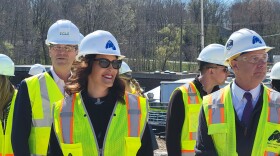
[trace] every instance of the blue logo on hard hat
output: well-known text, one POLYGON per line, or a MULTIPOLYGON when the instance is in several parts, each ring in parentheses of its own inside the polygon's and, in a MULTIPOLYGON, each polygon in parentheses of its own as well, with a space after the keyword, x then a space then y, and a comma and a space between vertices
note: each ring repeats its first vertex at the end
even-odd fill
POLYGON ((106 44, 106 48, 105 46, 106 49, 111 48, 114 50, 116 50, 116 48, 113 43, 113 42, 109 40, 106 44))
POLYGON ((252 42, 253 44, 258 43, 262 44, 262 42, 257 36, 253 36, 252 42))
POLYGON ((226 45, 226 49, 229 50, 233 47, 233 40, 229 40, 226 45))

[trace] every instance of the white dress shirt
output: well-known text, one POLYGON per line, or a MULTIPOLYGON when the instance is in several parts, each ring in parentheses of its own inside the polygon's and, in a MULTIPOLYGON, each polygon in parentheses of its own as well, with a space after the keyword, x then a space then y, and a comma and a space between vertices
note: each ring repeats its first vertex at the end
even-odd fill
POLYGON ((64 88, 65 84, 64 80, 60 79, 53 69, 53 67, 51 67, 50 70, 54 79, 55 82, 59 88, 62 94, 64 95, 64 88))
POLYGON ((231 87, 231 91, 233 104, 235 110, 237 114, 240 121, 241 121, 243 112, 246 104, 247 102, 247 100, 243 97, 245 92, 250 92, 252 94, 252 98, 253 108, 254 108, 259 98, 260 94, 261 87, 260 84, 255 88, 249 91, 246 91, 242 89, 238 86, 237 85, 234 80, 231 87))

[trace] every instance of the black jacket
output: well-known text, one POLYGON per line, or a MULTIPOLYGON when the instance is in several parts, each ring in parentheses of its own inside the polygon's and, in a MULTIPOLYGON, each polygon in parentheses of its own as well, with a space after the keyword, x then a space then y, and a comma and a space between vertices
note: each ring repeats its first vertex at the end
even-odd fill
MULTIPOLYGON (((32 112, 31 105, 29 97, 27 85, 25 80, 21 81, 17 96, 15 102, 14 110, 13 123, 12 134, 11 138, 13 150, 15 155, 18 156, 30 156, 29 145, 28 141, 30 134, 31 130, 32 118, 32 112)), ((52 75, 50 71, 48 71, 48 73, 52 78, 52 75)))
MULTIPOLYGON (((170 101, 168 105, 167 121, 166 128, 166 143, 168 154, 168 155, 175 156, 181 156, 181 139, 182 127, 185 119, 184 104, 182 96, 182 92, 180 90, 176 90, 173 94, 170 101)), ((202 85, 199 81, 197 77, 193 81, 194 84, 198 90, 200 94, 200 98, 208 94, 203 90, 203 86, 202 85)), ((213 92, 217 90, 219 90, 219 86, 215 86, 212 91, 213 92)))

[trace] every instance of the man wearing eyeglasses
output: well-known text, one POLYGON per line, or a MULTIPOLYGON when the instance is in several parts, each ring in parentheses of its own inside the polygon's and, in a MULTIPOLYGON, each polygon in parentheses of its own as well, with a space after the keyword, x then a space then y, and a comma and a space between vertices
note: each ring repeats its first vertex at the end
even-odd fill
POLYGON ((168 155, 174 156, 185 155, 194 155, 194 149, 196 141, 196 135, 198 123, 198 117, 201 105, 202 105, 202 97, 213 92, 218 90, 220 85, 224 84, 225 80, 227 79, 228 73, 228 68, 224 64, 225 59, 224 57, 224 46, 219 44, 210 44, 202 50, 197 59, 199 62, 199 68, 200 74, 194 80, 183 85, 175 89, 175 90, 172 94, 171 99, 168 106, 167 121, 166 132, 166 143, 167 147, 168 155))
POLYGON ((279 155, 280 151, 280 118, 279 114, 280 102, 279 100, 280 94, 262 84, 262 81, 265 77, 267 68, 268 52, 272 47, 267 47, 261 36, 254 31, 245 28, 237 31, 232 34, 227 41, 225 50, 226 56, 226 62, 230 65, 234 72, 235 76, 235 80, 224 88, 203 98, 203 106, 200 113, 199 122, 199 126, 196 149, 196 155, 233 155, 246 156, 251 155, 255 156, 266 155, 279 155))
POLYGON ((21 83, 17 98, 15 104, 13 121, 12 140, 12 144, 15 155, 47 155, 51 131, 52 122, 53 120, 52 113, 53 103, 64 98, 64 86, 71 74, 70 71, 71 67, 77 53, 78 45, 83 37, 80 33, 78 27, 68 20, 58 20, 49 28, 47 36, 46 43, 49 49, 49 54, 52 64, 51 70, 23 80, 21 83))

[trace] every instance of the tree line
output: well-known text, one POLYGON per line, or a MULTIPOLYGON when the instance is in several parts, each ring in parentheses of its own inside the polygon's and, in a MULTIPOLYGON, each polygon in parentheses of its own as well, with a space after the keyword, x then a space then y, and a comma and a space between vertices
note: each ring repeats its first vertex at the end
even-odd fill
MULTIPOLYGON (((195 62, 201 49, 200 12, 200 0, 0 0, 0 52, 8 55, 14 60, 15 64, 19 65, 39 63, 47 65, 51 64, 48 54, 48 49, 45 44, 48 28, 56 21, 60 19, 68 19, 78 26, 82 34, 86 35, 96 30, 105 30, 109 31, 117 38, 122 54, 126 56, 125 60, 131 67, 133 71, 142 71, 169 70, 173 71, 188 70, 193 70, 185 62, 195 62), (180 60, 184 62, 180 69, 180 60)), ((272 55, 278 54, 279 44, 280 10, 280 0, 243 0, 229 2, 224 0, 204 0, 204 28, 205 46, 212 43, 218 43, 224 45, 230 34, 235 31, 245 27, 254 30, 264 37, 267 45, 275 47, 269 54, 271 62, 272 55)))

